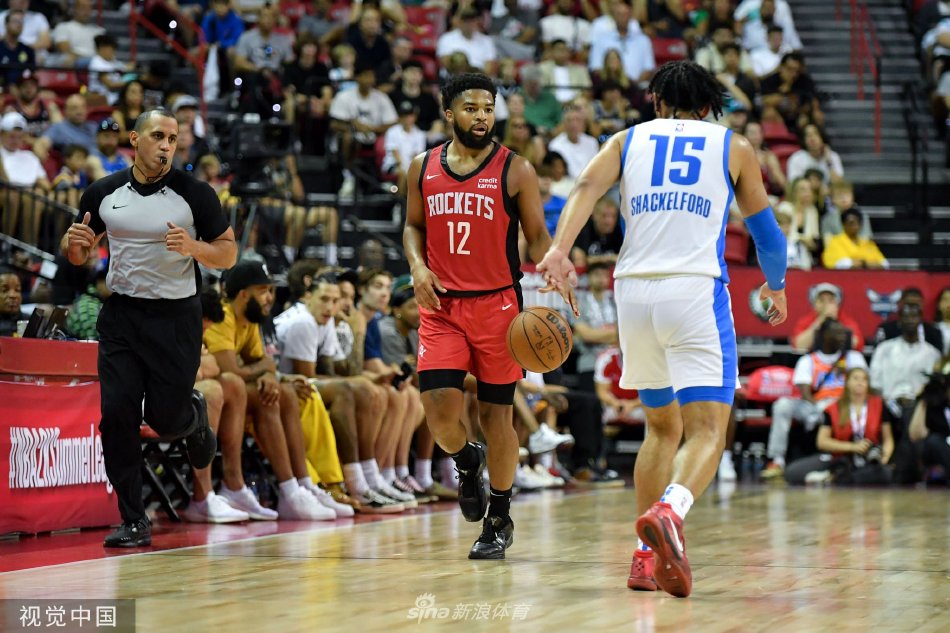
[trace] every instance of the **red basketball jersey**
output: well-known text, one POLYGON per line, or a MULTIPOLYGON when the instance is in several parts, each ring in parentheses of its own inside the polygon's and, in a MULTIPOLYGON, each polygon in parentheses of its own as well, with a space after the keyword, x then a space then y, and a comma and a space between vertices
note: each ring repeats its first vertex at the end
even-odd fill
POLYGON ((510 287, 521 278, 518 251, 518 217, 516 205, 507 190, 507 175, 514 153, 498 143, 479 168, 463 177, 453 173, 447 162, 448 142, 426 152, 419 183, 426 221, 426 263, 450 294, 462 295, 485 293, 510 287))

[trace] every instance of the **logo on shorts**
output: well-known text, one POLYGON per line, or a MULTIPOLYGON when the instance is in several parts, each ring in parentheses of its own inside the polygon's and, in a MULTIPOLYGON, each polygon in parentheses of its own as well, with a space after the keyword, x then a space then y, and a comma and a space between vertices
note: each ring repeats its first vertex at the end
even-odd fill
POLYGON ((749 305, 751 312, 763 322, 769 322, 768 309, 770 304, 768 300, 764 301, 759 298, 760 289, 757 287, 750 291, 749 298, 749 305))

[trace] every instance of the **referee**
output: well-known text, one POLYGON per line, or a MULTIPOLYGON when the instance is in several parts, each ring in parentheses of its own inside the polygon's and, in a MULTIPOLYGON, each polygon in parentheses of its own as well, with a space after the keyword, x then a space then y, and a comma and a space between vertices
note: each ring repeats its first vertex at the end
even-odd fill
POLYGON ((202 315, 198 292, 200 278, 196 262, 210 268, 227 269, 234 265, 237 251, 234 236, 212 188, 171 166, 178 138, 178 123, 172 114, 164 110, 151 110, 139 115, 129 139, 136 153, 132 167, 94 182, 82 195, 77 221, 69 227, 60 247, 73 265, 84 265, 104 235, 108 235, 111 254, 106 284, 112 292, 98 317, 99 350, 98 369, 101 393, 101 432, 106 470, 118 498, 123 525, 104 539, 104 547, 135 547, 151 545, 151 529, 142 498, 140 426, 143 419, 164 439, 184 438, 188 457, 194 469, 209 466, 216 451, 216 440, 208 424, 205 401, 193 387, 200 360, 202 315))

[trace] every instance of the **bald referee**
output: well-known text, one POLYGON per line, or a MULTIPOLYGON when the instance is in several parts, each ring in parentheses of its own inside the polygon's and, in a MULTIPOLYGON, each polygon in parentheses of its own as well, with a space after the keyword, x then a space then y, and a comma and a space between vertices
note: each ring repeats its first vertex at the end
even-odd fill
POLYGON ((200 280, 197 263, 222 270, 236 263, 236 240, 212 188, 171 166, 178 138, 178 124, 171 112, 153 109, 139 116, 129 137, 136 154, 132 167, 99 180, 86 189, 80 201, 79 215, 62 240, 62 250, 73 265, 84 265, 103 236, 107 235, 111 254, 106 284, 112 292, 98 317, 99 349, 98 369, 101 393, 101 430, 106 471, 117 494, 123 525, 104 540, 104 547, 137 547, 151 545, 151 530, 142 498, 141 455, 139 430, 143 417, 150 426, 164 439, 184 438, 190 463, 197 469, 211 464, 217 443, 208 423, 205 401, 193 387, 200 360, 202 315, 198 294, 200 280))

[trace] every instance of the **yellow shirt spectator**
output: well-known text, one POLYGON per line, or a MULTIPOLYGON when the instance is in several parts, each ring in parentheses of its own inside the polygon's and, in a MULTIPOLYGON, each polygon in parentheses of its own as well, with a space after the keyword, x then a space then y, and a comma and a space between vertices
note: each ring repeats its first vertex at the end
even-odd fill
POLYGON ((203 340, 210 353, 214 354, 218 352, 231 350, 247 364, 253 363, 264 357, 265 353, 259 327, 255 324, 249 323, 241 327, 238 326, 233 310, 228 302, 223 302, 224 320, 209 327, 203 335, 203 340))
POLYGON ((864 219, 861 213, 856 207, 842 212, 843 232, 835 236, 826 244, 822 257, 822 261, 825 267, 831 269, 860 269, 864 268, 877 269, 888 267, 888 262, 873 240, 858 237, 864 219))

